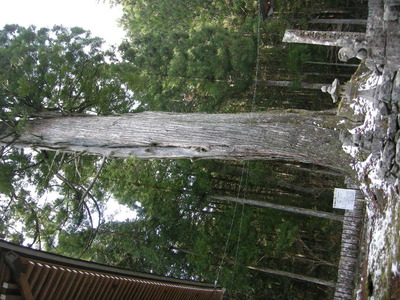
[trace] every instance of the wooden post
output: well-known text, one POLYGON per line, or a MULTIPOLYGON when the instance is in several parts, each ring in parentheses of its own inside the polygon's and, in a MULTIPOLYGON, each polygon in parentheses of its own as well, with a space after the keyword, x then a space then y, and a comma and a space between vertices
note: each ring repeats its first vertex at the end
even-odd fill
POLYGON ((31 287, 30 286, 28 282, 28 279, 24 272, 24 267, 20 260, 19 261, 19 256, 15 253, 11 251, 8 251, 5 255, 5 261, 8 266, 9 267, 14 278, 20 288, 20 291, 24 300, 31 300, 35 299, 32 293, 31 287))

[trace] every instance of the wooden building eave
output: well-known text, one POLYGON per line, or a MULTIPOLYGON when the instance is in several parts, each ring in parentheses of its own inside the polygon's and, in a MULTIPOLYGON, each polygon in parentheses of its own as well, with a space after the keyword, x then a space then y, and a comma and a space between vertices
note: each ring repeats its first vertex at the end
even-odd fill
POLYGON ((150 274, 137 272, 105 265, 67 257, 33 249, 6 242, 0 240, 0 277, 1 299, 56 299, 103 299, 176 299, 219 300, 223 298, 224 290, 211 284, 203 283, 187 280, 183 280, 150 274))

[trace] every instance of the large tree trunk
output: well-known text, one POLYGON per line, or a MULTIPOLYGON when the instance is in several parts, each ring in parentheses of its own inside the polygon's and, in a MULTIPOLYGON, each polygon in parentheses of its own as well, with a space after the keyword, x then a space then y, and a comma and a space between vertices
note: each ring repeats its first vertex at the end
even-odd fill
MULTIPOLYGON (((24 128, 14 144, 20 147, 34 147, 40 149, 64 151, 80 151, 113 157, 126 157, 134 155, 139 159, 164 158, 177 158, 242 159, 281 160, 317 164, 340 170, 345 168, 348 158, 342 150, 339 138, 339 131, 335 129, 339 121, 338 117, 330 112, 295 111, 288 113, 281 112, 237 114, 187 114, 152 112, 115 116, 82 116, 39 119, 26 121, 24 128)), ((14 139, 4 124, 0 129, 3 145, 10 142, 14 139)))

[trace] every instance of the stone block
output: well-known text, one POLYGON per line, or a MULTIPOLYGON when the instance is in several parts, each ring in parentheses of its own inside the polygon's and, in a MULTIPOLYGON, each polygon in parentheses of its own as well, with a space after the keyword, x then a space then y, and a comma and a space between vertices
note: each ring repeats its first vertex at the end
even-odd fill
POLYGON ((387 136, 391 139, 393 139, 395 136, 398 130, 397 115, 395 114, 391 114, 390 116, 389 114, 387 121, 388 121, 387 136))
POLYGON ((392 89, 393 85, 391 81, 386 81, 388 82, 383 83, 379 88, 378 100, 380 101, 389 102, 391 99, 392 89))
POLYGON ((380 114, 384 116, 388 115, 389 111, 388 112, 388 108, 385 102, 383 101, 382 101, 378 103, 378 107, 377 107, 379 111, 380 114))
POLYGON ((393 83, 392 96, 392 102, 399 102, 400 100, 400 76, 399 72, 397 72, 394 79, 393 83))
POLYGON ((391 163, 391 162, 395 156, 396 151, 395 148, 396 148, 395 143, 389 140, 390 141, 387 141, 384 147, 382 154, 382 161, 388 163, 388 164, 391 163))
POLYGON ((398 139, 396 145, 396 152, 395 161, 398 166, 400 166, 400 139, 398 139))

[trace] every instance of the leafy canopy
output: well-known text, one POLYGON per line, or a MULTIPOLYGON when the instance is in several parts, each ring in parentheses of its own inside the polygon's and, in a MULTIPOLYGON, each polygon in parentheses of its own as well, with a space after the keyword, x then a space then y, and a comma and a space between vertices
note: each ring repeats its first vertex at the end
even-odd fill
MULTIPOLYGON (((90 32, 77 27, 69 29, 59 26, 38 29, 33 26, 26 28, 16 25, 6 25, 0 32, 0 79, 1 127, 11 127, 17 134, 27 118, 41 118, 79 114, 110 114, 132 112, 136 103, 132 93, 114 71, 114 67, 118 62, 115 49, 103 50, 103 40, 91 36, 90 32)), ((21 243, 25 240, 49 250, 55 245, 62 234, 85 231, 91 232, 91 237, 102 221, 101 216, 104 209, 103 201, 107 194, 96 185, 97 179, 95 175, 107 162, 96 157, 86 156, 82 153, 74 154, 64 154, 35 150, 14 149, 8 143, 0 148, 0 186, 1 198, 0 207, 2 219, 2 236, 21 243), (56 199, 48 202, 46 197, 56 199)))
POLYGON ((32 116, 39 115, 45 111, 58 111, 64 114, 79 113, 89 113, 104 114, 129 112, 134 104, 132 94, 119 79, 113 71, 113 65, 118 62, 115 51, 103 50, 103 40, 91 36, 89 32, 77 27, 69 29, 57 25, 51 29, 45 28, 37 29, 33 26, 26 28, 16 25, 6 25, 0 32, 0 98, 2 110, 2 118, 8 118, 25 115, 32 116))

